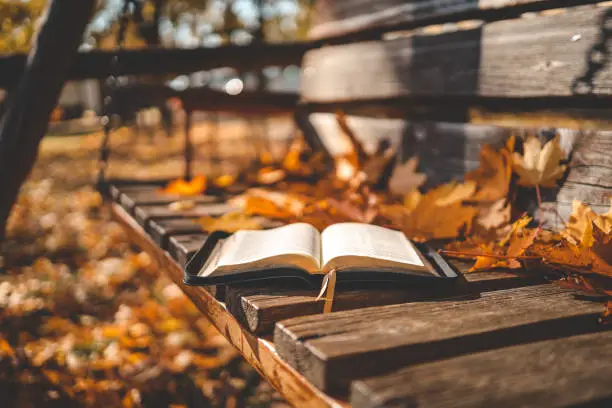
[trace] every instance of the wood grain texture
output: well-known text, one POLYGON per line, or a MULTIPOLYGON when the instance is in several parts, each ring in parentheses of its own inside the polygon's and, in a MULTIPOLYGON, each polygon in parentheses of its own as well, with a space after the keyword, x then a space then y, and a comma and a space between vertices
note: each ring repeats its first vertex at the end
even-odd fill
MULTIPOLYGON (((260 284, 231 286, 227 288, 225 300, 229 311, 252 332, 258 334, 267 334, 272 332, 276 323, 282 320, 295 317, 319 314, 323 312, 324 299, 317 299, 318 291, 288 287, 284 285, 260 284)), ((422 301, 426 300, 467 296, 480 292, 504 289, 532 284, 542 283, 540 279, 499 271, 493 272, 471 273, 464 276, 467 282, 451 288, 429 287, 410 288, 406 287, 391 287, 383 285, 379 287, 337 287, 334 298, 333 311, 351 310, 368 307, 422 301)), ((454 263, 463 271, 469 269, 466 263, 454 263)))
POLYGON ((169 243, 168 252, 177 263, 183 268, 187 263, 203 245, 208 236, 207 234, 199 233, 200 234, 180 235, 170 236, 169 243))
POLYGON ((242 355, 248 363, 252 366, 290 403, 295 406, 305 406, 317 408, 329 407, 340 408, 348 406, 345 401, 335 399, 323 393, 316 388, 278 356, 273 343, 254 336, 243 329, 233 316, 228 312, 225 306, 204 289, 183 285, 183 269, 172 259, 168 253, 162 250, 148 237, 146 233, 123 208, 114 202, 111 206, 114 218, 124 227, 131 241, 152 255, 161 268, 185 293, 219 331, 242 355))
POLYGON ((428 24, 469 19, 497 19, 514 17, 523 12, 549 8, 565 7, 596 2, 585 0, 449 0, 420 0, 408 2, 404 0, 386 0, 373 2, 366 0, 318 0, 316 4, 312 27, 309 31, 309 37, 314 40, 330 39, 336 37, 346 37, 353 35, 360 37, 380 35, 386 31, 418 27, 428 24))
POLYGON ((605 331, 516 346, 464 356, 404 369, 389 375, 352 383, 350 400, 353 408, 412 407, 495 407, 499 408, 522 407, 612 406, 612 388, 610 382, 612 370, 612 331, 605 331))
POLYGON ((224 214, 232 210, 232 206, 226 203, 216 203, 214 204, 198 204, 194 207, 190 209, 178 211, 171 210, 168 205, 160 205, 156 204, 150 205, 140 205, 134 208, 134 218, 139 224, 148 228, 148 222, 151 220, 189 218, 197 218, 205 216, 216 216, 224 214))
MULTIPOLYGON (((587 57, 593 47, 607 31, 601 24, 610 18, 610 7, 583 6, 563 13, 489 23, 480 28, 433 35, 414 35, 386 41, 376 41, 325 47, 307 52, 303 62, 302 98, 307 103, 338 103, 354 101, 371 102, 393 99, 442 97, 449 98, 514 98, 519 102, 519 98, 553 97, 571 99, 574 95, 573 82, 585 74, 587 57)), ((612 96, 612 68, 606 66, 597 72, 593 85, 592 96, 607 97, 612 96)))
POLYGON ((164 219, 150 220, 147 228, 146 229, 151 237, 163 250, 168 250, 169 240, 172 236, 177 236, 200 233, 202 232, 202 228, 195 218, 178 218, 176 219, 164 219))
POLYGON ((550 339, 599 330, 601 326, 596 321, 601 308, 600 303, 579 299, 564 289, 549 284, 485 293, 473 300, 448 300, 375 307, 357 310, 295 318, 277 323, 274 338, 279 354, 315 385, 325 391, 346 389, 352 380, 381 374, 410 365, 519 344, 550 339))

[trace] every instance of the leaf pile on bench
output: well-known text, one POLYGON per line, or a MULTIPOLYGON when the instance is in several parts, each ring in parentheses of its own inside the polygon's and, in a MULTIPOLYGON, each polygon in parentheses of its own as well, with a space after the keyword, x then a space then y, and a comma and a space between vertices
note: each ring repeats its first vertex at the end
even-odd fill
MULTIPOLYGON (((413 157, 403 164, 397 164, 395 152, 386 141, 381 141, 376 152, 368 153, 340 113, 336 118, 349 146, 349 153, 329 159, 319 153, 313 153, 301 138, 295 141, 281 162, 273 162, 267 153, 238 174, 221 176, 209 183, 211 191, 238 189, 243 192, 230 200, 238 210, 219 217, 202 217, 199 221, 205 231, 264 228, 261 219, 270 219, 282 222, 308 222, 321 229, 334 223, 350 221, 373 223, 401 230, 414 241, 446 242, 445 255, 477 260, 471 271, 503 268, 544 274, 562 284, 605 297, 612 296, 612 210, 600 216, 580 201, 574 201, 574 210, 564 231, 556 232, 525 214, 523 195, 535 196, 538 206, 537 214, 541 205, 541 189, 555 187, 563 178, 569 166, 563 163, 564 154, 556 137, 543 144, 534 135, 520 140, 511 136, 500 150, 486 144, 481 147, 479 168, 466 174, 463 182, 453 181, 425 190, 426 175, 417 172, 418 158, 413 157)), ((612 303, 608 299, 604 318, 610 314, 612 303)), ((202 188, 208 185, 201 177, 198 182, 202 188)), ((175 192, 176 181, 166 191, 175 192)))

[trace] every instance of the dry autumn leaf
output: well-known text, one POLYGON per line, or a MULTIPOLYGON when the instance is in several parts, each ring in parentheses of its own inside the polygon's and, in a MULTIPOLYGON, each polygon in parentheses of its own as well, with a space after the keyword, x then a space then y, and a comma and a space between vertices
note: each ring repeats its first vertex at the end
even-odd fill
POLYGON ((167 194, 175 194, 185 196, 192 196, 199 195, 205 192, 207 187, 207 177, 199 175, 188 181, 183 179, 179 179, 171 181, 161 192, 167 194))
POLYGON ((464 175, 466 180, 475 182, 477 186, 477 191, 471 199, 475 201, 496 201, 507 197, 508 195, 512 173, 512 153, 514 149, 515 139, 512 137, 508 139, 505 147, 498 151, 489 145, 483 145, 480 152, 480 167, 464 175))
POLYGON ((556 183, 563 175, 567 166, 559 164, 563 157, 563 152, 559 144, 559 138, 557 136, 546 143, 543 148, 538 138, 531 136, 524 144, 524 154, 513 153, 513 168, 519 177, 518 183, 523 186, 532 187, 538 186, 547 187, 555 187, 556 183))
POLYGON ((491 205, 482 207, 476 220, 476 224, 486 230, 490 230, 497 229, 509 223, 511 216, 511 208, 508 202, 504 197, 491 205))
POLYGON ((427 178, 426 174, 417 173, 417 169, 419 161, 418 157, 412 157, 404 163, 396 165, 389 181, 389 189, 393 194, 404 195, 418 188, 424 184, 427 178))
POLYGON ((606 213, 601 215, 596 213, 587 205, 575 199, 572 204, 573 208, 566 227, 561 233, 566 239, 575 245, 580 244, 590 246, 587 242, 592 239, 593 228, 593 224, 606 234, 612 234, 612 197, 611 200, 611 209, 606 213))
POLYGON ((507 248, 492 244, 486 247, 485 255, 496 255, 503 256, 503 258, 499 258, 492 256, 477 256, 476 261, 470 270, 471 272, 496 268, 501 268, 516 269, 522 266, 519 259, 534 242, 539 231, 538 229, 524 229, 526 230, 515 231, 510 238, 507 248))
POLYGON ((383 216, 391 221, 391 225, 400 229, 409 237, 418 241, 425 241, 433 239, 455 238, 470 230, 472 223, 478 211, 474 206, 463 205, 460 201, 449 200, 451 204, 441 206, 436 203, 441 202, 445 204, 444 199, 455 190, 442 185, 421 196, 416 205, 412 211, 404 207, 389 207, 385 208, 383 216))
POLYGON ((263 228, 262 223, 263 219, 260 217, 255 217, 239 212, 233 212, 231 213, 227 213, 220 217, 211 217, 209 216, 201 217, 198 221, 203 231, 210 233, 217 231, 235 232, 239 230, 259 230, 263 228))

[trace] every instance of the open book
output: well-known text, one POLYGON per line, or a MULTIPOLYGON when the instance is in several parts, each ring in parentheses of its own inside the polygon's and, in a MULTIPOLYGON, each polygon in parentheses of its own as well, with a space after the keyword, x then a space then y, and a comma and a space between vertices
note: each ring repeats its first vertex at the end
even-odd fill
POLYGON ((210 284, 229 283, 260 279, 293 276, 307 279, 326 274, 335 268, 339 280, 394 280, 409 276, 433 277, 437 278, 456 277, 453 271, 444 273, 433 267, 427 257, 401 232, 378 226, 356 223, 341 223, 332 225, 321 232, 311 225, 304 223, 296 223, 273 229, 262 231, 239 231, 217 242, 205 261, 198 265, 199 269, 196 273, 199 284, 210 284))

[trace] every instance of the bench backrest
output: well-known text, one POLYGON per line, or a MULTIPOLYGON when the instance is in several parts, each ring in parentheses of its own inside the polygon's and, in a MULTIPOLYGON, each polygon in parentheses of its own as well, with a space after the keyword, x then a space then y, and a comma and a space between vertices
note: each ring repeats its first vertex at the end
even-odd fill
POLYGON ((519 136, 535 134, 544 139, 558 133, 571 165, 567 177, 558 189, 545 192, 545 218, 559 225, 557 212, 566 218, 571 211, 571 201, 578 198, 600 212, 609 208, 612 189, 612 132, 603 130, 610 127, 608 106, 612 100, 612 67, 608 63, 612 32, 612 4, 581 0, 429 0, 415 1, 383 0, 375 2, 360 0, 318 0, 310 37, 324 46, 306 52, 303 61, 301 100, 304 128, 315 133, 332 153, 339 149, 334 140, 340 131, 331 112, 339 108, 350 113, 349 124, 357 135, 372 144, 379 138, 389 138, 402 149, 402 157, 419 154, 421 170, 429 175, 429 183, 434 184, 461 176, 478 165, 478 153, 483 143, 500 144, 512 134, 519 136))

